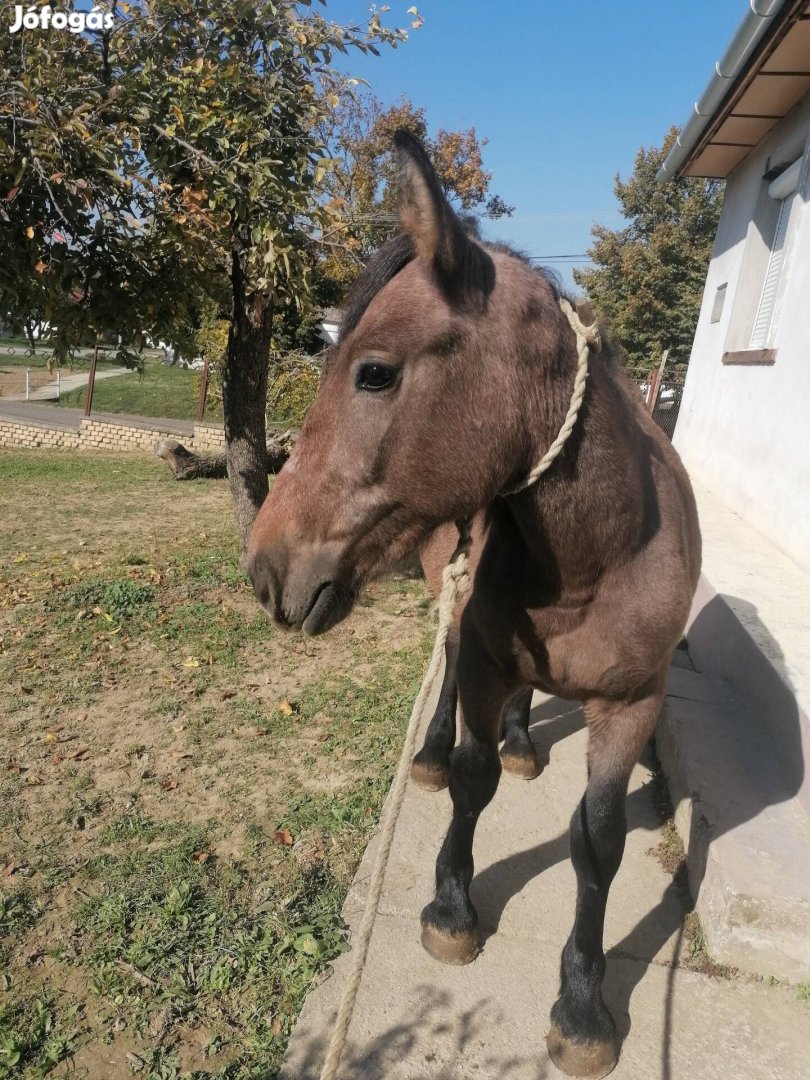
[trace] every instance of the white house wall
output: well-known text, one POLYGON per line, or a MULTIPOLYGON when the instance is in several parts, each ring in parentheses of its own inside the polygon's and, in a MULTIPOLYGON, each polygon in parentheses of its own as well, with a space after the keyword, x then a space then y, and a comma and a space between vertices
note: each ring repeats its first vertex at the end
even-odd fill
POLYGON ((691 474, 806 569, 810 569, 810 223, 807 143, 810 138, 810 95, 730 175, 707 280, 674 441, 691 474), (762 286, 762 272, 751 272, 762 262, 765 245, 753 220, 769 158, 794 145, 806 148, 795 218, 788 237, 775 336, 776 360, 772 366, 722 364, 723 352, 747 346, 740 324, 753 319, 762 286), (728 282, 721 319, 715 324, 710 322, 717 287, 728 282))

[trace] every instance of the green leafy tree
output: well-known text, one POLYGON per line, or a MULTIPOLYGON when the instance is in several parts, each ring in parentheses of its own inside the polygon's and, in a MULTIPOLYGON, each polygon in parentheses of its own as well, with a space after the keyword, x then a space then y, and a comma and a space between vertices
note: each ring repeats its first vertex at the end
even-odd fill
POLYGON ((177 326, 193 326, 190 298, 227 296, 230 324, 222 377, 229 478, 242 543, 267 491, 264 411, 274 308, 278 302, 298 304, 308 291, 313 244, 335 245, 346 228, 323 195, 323 183, 333 163, 321 136, 324 121, 350 90, 352 82, 331 66, 336 52, 369 51, 406 40, 405 30, 387 30, 374 10, 365 26, 343 27, 330 22, 306 0, 135 0, 113 4, 112 27, 73 34, 60 30, 0 35, 0 172, 0 317, 13 321, 32 305, 54 325, 57 347, 65 351, 83 332, 114 334, 128 341, 145 334, 170 340, 177 326))
POLYGON ((706 274, 722 204, 722 182, 689 177, 659 185, 655 177, 679 131, 672 127, 661 148, 639 148, 632 175, 625 183, 617 174, 614 190, 628 224, 625 228, 613 231, 599 224, 593 228, 594 243, 588 252, 595 266, 573 272, 577 284, 585 288, 597 312, 607 318, 628 366, 639 371, 648 371, 666 347, 676 361, 687 362, 700 309, 706 274))

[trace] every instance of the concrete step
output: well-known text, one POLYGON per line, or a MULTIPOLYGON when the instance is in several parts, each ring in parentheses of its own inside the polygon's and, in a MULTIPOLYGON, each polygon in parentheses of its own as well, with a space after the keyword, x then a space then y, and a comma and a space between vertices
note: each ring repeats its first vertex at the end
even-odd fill
POLYGON ((675 820, 686 849, 690 885, 713 958, 723 963, 764 976, 798 982, 810 979, 810 820, 796 796, 804 773, 797 731, 792 762, 785 760, 784 750, 763 713, 744 708, 728 682, 691 670, 683 652, 670 671, 667 701, 656 735, 657 750, 676 811, 675 820))

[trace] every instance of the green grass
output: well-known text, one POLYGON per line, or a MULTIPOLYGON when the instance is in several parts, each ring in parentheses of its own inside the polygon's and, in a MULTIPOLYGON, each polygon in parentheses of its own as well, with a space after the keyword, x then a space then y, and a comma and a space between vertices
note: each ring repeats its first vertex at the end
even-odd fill
POLYGON ((0 452, 0 868, 12 866, 0 880, 0 1080, 58 1075, 99 1076, 113 1059, 143 1080, 273 1080, 305 996, 345 946, 341 905, 386 795, 432 636, 422 582, 383 581, 362 599, 349 627, 338 627, 323 642, 277 631, 258 608, 239 565, 226 484, 208 481, 177 485, 161 462, 147 456, 0 452))
POLYGON ((21 997, 15 1001, 0 1005, 0 1078, 17 1076, 42 1077, 71 1055, 74 1049, 78 1020, 82 1011, 80 1006, 70 1006, 57 1018, 57 1003, 53 996, 46 994, 21 997))
POLYGON ((30 498, 41 498, 50 486, 67 492, 86 491, 88 498, 94 493, 116 491, 123 485, 130 487, 143 483, 153 484, 159 487, 174 488, 177 483, 163 463, 146 454, 83 454, 79 457, 72 451, 35 452, 0 451, 0 496, 5 484, 25 485, 30 498))
MULTIPOLYGON (((199 374, 177 367, 165 367, 158 356, 144 355, 145 368, 143 376, 130 374, 96 383, 93 396, 93 410, 98 412, 132 414, 137 416, 190 420, 195 419, 199 397, 199 374)), ((84 407, 86 389, 82 387, 62 395, 58 404, 63 407, 84 407)))

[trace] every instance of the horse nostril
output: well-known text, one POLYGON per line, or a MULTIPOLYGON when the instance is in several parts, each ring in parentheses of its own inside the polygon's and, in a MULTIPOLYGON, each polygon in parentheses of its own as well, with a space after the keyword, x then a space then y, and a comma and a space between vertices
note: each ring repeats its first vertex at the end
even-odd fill
POLYGON ((247 557, 245 561, 246 569, 253 585, 255 595, 262 608, 276 621, 284 624, 285 620, 280 609, 280 598, 278 577, 271 560, 266 553, 254 553, 247 557))

